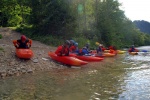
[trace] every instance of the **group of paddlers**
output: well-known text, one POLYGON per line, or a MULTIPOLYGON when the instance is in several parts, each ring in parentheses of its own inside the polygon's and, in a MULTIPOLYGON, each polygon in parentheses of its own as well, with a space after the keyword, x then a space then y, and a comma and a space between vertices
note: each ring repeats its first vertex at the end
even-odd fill
MULTIPOLYGON (((88 42, 83 48, 79 49, 78 47, 78 43, 73 40, 66 40, 63 45, 58 46, 57 50, 56 48, 55 54, 57 54, 59 56, 68 56, 70 52, 71 53, 74 53, 80 55, 89 55, 94 51, 90 50, 90 45, 88 42)), ((25 35, 22 35, 20 39, 16 40, 13 41, 14 46, 19 49, 19 48, 28 49, 30 48, 32 44, 32 40, 27 38, 25 35)), ((97 49, 95 50, 97 54, 102 55, 102 53, 106 50, 108 50, 102 45, 104 44, 99 44, 97 49)), ((115 46, 109 46, 109 53, 117 54, 117 48, 116 50, 115 46)), ((136 50, 133 44, 130 49, 129 47, 129 50, 127 51, 132 52, 136 51, 136 50)))

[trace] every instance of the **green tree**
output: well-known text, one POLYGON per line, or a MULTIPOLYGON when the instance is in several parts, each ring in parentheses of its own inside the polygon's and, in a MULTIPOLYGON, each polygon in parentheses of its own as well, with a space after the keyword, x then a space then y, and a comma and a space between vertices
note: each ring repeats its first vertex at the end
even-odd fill
POLYGON ((74 20, 75 22, 75 17, 73 16, 73 12, 71 11, 70 2, 67 2, 67 0, 32 0, 31 3, 32 12, 31 13, 31 18, 30 23, 33 24, 34 28, 36 29, 36 33, 38 32, 39 34, 46 35, 50 34, 51 35, 57 35, 69 37, 70 35, 74 35, 73 33, 75 28, 74 27, 75 25, 74 20))

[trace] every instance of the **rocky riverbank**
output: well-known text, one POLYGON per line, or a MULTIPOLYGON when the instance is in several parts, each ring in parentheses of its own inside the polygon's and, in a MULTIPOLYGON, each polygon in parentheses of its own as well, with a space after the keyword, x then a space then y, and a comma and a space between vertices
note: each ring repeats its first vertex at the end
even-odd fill
POLYGON ((34 57, 29 60, 20 59, 16 57, 15 52, 15 47, 13 45, 12 40, 19 39, 21 35, 21 33, 16 32, 8 28, 0 28, 0 34, 2 35, 2 39, 0 39, 0 77, 3 78, 7 77, 8 76, 18 76, 22 74, 29 73, 34 73, 36 71, 44 71, 51 70, 57 68, 64 68, 65 66, 59 64, 52 61, 48 55, 48 51, 53 51, 57 48, 54 47, 51 47, 49 46, 33 40, 33 43, 31 49, 32 49, 34 53, 34 57))

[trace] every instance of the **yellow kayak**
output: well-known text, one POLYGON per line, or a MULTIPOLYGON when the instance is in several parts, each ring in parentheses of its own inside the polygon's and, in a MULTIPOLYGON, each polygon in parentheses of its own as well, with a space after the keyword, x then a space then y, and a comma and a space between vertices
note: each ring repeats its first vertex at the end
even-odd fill
MULTIPOLYGON (((121 50, 117 50, 117 54, 124 54, 126 51, 121 50)), ((105 54, 106 53, 110 52, 110 50, 104 50, 105 54)))
POLYGON ((104 52, 110 52, 110 50, 104 50, 104 52))
POLYGON ((123 54, 127 51, 118 50, 117 49, 117 54, 123 54))

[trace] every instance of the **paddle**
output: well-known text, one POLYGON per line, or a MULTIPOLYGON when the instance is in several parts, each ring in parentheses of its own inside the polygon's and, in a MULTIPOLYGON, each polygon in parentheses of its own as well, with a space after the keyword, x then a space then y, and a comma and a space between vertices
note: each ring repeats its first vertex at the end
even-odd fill
POLYGON ((101 44, 99 42, 95 42, 96 46, 97 45, 101 44))

